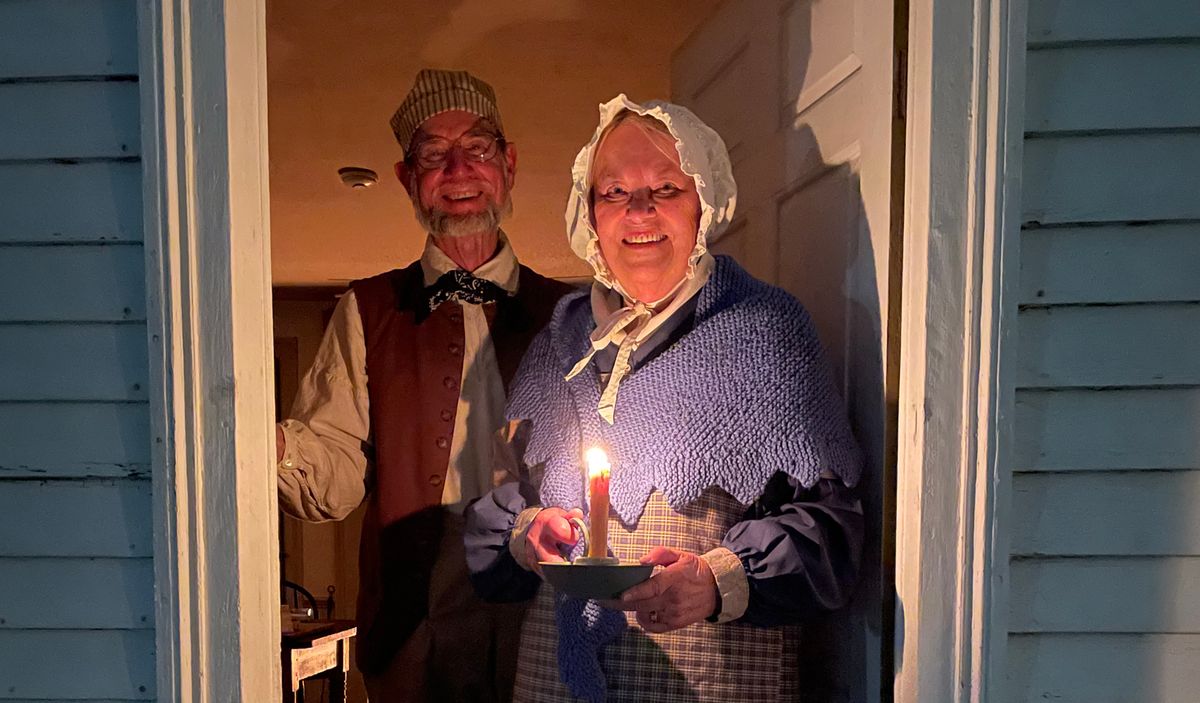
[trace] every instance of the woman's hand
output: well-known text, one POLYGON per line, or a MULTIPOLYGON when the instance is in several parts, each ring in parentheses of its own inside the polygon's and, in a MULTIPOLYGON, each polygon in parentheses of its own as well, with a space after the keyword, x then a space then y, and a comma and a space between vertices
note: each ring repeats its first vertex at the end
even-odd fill
POLYGON ((549 507, 541 510, 531 523, 526 535, 526 544, 525 555, 528 568, 541 575, 540 561, 556 562, 566 561, 562 555, 563 546, 570 547, 576 544, 581 536, 568 520, 573 517, 583 518, 582 510, 575 508, 568 512, 558 507, 549 507))
POLYGON ((647 632, 664 633, 688 626, 711 616, 718 606, 718 590, 714 574, 705 560, 700 555, 659 546, 653 549, 640 559, 641 563, 660 565, 666 567, 646 581, 625 591, 619 601, 603 602, 607 607, 636 612, 637 621, 647 632))

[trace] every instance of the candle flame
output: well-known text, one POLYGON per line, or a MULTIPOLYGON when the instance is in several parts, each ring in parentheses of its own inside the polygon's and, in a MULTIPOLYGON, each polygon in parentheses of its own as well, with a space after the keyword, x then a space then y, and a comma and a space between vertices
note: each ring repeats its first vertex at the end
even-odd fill
POLYGON ((611 465, 605 452, 599 447, 593 447, 586 450, 585 457, 589 479, 596 476, 607 475, 610 471, 611 465))

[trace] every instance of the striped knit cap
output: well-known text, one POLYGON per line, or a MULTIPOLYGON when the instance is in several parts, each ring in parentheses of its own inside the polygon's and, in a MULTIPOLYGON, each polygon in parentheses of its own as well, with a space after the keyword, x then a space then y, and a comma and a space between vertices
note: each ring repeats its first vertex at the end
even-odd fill
POLYGON ((454 71, 435 69, 423 69, 418 73, 413 86, 391 119, 390 124, 398 142, 407 154, 412 138, 421 124, 435 115, 452 110, 462 110, 489 119, 502 134, 503 130, 493 88, 487 83, 465 71, 454 71))

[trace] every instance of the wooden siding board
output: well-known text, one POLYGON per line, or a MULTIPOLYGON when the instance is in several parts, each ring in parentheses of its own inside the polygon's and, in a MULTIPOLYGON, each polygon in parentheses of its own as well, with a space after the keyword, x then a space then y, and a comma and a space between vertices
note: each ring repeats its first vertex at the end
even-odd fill
POLYGON ((1026 93, 1019 298, 1010 547, 1013 558, 1008 581, 1009 641, 1004 697, 1008 701, 1192 701, 1200 682, 1200 526, 1200 454, 1200 304, 1200 197, 1200 97, 1184 77, 1200 74, 1200 5, 1192 0, 1132 3, 1121 0, 1030 0, 1027 16, 1026 93))
POLYGON ((155 644, 153 630, 0 630, 0 693, 0 701, 9 698, 64 700, 106 698, 128 700, 153 700, 155 696, 155 644))
POLYGON ((145 276, 144 253, 141 246, 99 244, 83 246, 12 246, 0 248, 0 321, 84 321, 93 322, 145 320, 145 276))
POLYGON ((25 480, 0 480, 0 557, 152 557, 151 483, 147 480, 120 479, 116 480, 61 480, 47 481, 25 480))
POLYGON ((138 74, 136 0, 8 0, 0 4, 0 79, 66 76, 105 76, 138 74))
POLYGON ((1200 388, 1171 389, 1070 390, 1052 391, 1017 390, 1015 406, 1014 467, 1015 471, 1048 471, 1200 468, 1200 444, 1196 429, 1200 424, 1200 388))
POLYGON ((90 324, 10 324, 0 326, 0 358, 5 359, 6 372, 0 376, 0 400, 146 400, 148 396, 148 349, 145 324, 90 324))
POLYGON ((1079 556, 1100 555, 1140 556, 1155 555, 1200 556, 1200 473, 1196 470, 1172 471, 1024 473, 1014 475, 1011 501, 1014 519, 1011 528, 1011 553, 1015 556, 1079 556))
POLYGON ((0 84, 0 159, 16 160, 104 158, 137 156, 139 151, 139 102, 138 83, 130 81, 72 81, 66 82, 0 84))
POLYGON ((1176 558, 1074 559, 1022 559, 1011 564, 1009 614, 1010 631, 1021 633, 1059 632, 1200 633, 1200 557, 1176 558))
POLYGON ((1184 128, 1200 126, 1200 92, 1193 81, 1180 80, 1182 76, 1200 77, 1200 43, 1170 45, 1082 46, 1028 51, 1027 62, 1025 129, 1029 132, 1184 128))
POLYGON ((1094 306, 1026 309, 1019 313, 1018 326, 1017 387, 1038 388, 1186 385, 1200 384, 1200 304, 1094 306))
POLYGON ((0 163, 0 242, 82 242, 115 241, 141 242, 142 238, 141 164, 135 160, 69 164, 51 163, 0 163))
POLYGON ((151 629, 154 622, 154 577, 152 559, 38 558, 0 558, 0 625, 1 629, 151 629))
POLYGON ((1006 699, 1013 702, 1052 701, 1059 703, 1182 703, 1194 701, 1200 686, 1200 635, 1116 634, 1052 634, 1022 635, 1009 636, 1008 666, 1006 699))
POLYGON ((1160 225, 1047 228, 1022 232, 1021 245, 1019 304, 1107 303, 1200 301, 1200 223, 1160 225))
POLYGON ((1091 42, 1110 40, 1123 41, 1200 36, 1200 5, 1193 0, 1156 0, 1152 2, 1130 2, 1126 0, 1032 0, 1028 3, 1027 34, 1030 43, 1086 41, 1091 42))
POLYGON ((96 477, 149 477, 151 443, 147 403, 0 403, 0 479, 28 477, 47 478, 96 477))
POLYGON ((1200 199, 1197 195, 1197 185, 1200 181, 1200 132, 1033 138, 1025 140, 1022 197, 1022 222, 1046 225, 1094 222, 1117 223, 1169 220, 1200 220, 1200 199))

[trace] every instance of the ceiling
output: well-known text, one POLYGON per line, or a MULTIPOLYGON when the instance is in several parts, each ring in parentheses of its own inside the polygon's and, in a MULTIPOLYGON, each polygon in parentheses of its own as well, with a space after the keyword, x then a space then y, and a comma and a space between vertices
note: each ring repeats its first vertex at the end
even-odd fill
POLYGON ((309 0, 294 2, 268 1, 268 94, 273 278, 277 285, 319 285, 341 283, 402 265, 418 257, 425 237, 414 222, 408 199, 391 170, 401 154, 387 123, 420 67, 469 69, 495 86, 508 138, 518 146, 518 160, 513 219, 505 227, 520 258, 545 274, 563 277, 587 275, 588 270, 567 248, 562 218, 572 159, 594 130, 598 104, 622 91, 634 99, 669 98, 670 56, 720 0, 606 0, 476 0, 401 2, 394 0, 309 0), (379 173, 379 184, 369 189, 350 189, 340 183, 337 168, 349 165, 367 167, 379 173))

